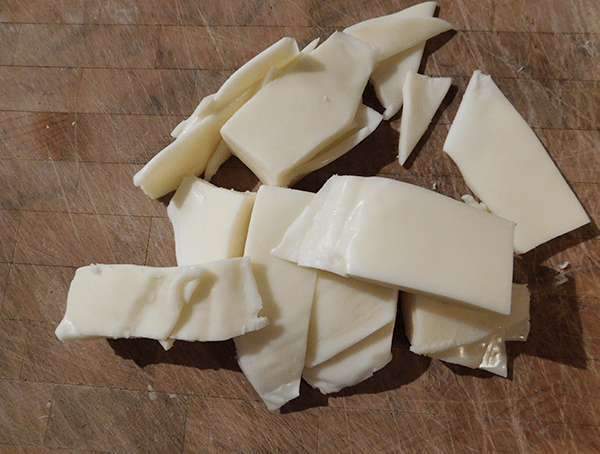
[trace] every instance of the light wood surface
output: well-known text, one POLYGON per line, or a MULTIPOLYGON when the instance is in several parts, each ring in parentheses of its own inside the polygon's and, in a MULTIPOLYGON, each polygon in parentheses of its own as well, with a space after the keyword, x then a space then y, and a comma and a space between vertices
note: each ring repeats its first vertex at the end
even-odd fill
MULTIPOLYGON (((150 340, 124 340, 61 344, 52 332, 63 315, 68 287, 77 267, 94 262, 174 266, 174 244, 164 200, 152 201, 131 183, 133 174, 170 141, 169 131, 192 111, 201 98, 215 91, 232 71, 282 36, 294 36, 302 45, 358 21, 400 10, 416 1, 300 0, 233 1, 133 0, 1 0, 0 15, 0 451, 5 452, 281 452, 599 452, 600 446, 600 243, 597 224, 600 217, 600 4, 597 0, 439 0, 439 17, 452 22, 457 29, 429 41, 422 69, 428 75, 453 77, 453 88, 405 169, 395 162, 399 116, 384 124, 354 151, 298 183, 297 188, 316 192, 331 174, 379 175, 412 182, 456 198, 468 191, 457 169, 440 150, 469 78, 475 68, 490 74, 534 129, 594 221, 515 260, 515 281, 528 284, 532 294, 532 327, 529 341, 509 344, 509 379, 412 355, 398 319, 391 364, 363 384, 326 397, 303 383, 301 396, 279 411, 269 413, 237 366, 233 342, 176 344, 169 353, 150 340), (567 282, 557 286, 558 267, 568 260, 567 282)), ((230 159, 213 182, 241 190, 258 188, 257 179, 238 160, 230 159)), ((376 106, 372 91, 365 98, 376 106)))

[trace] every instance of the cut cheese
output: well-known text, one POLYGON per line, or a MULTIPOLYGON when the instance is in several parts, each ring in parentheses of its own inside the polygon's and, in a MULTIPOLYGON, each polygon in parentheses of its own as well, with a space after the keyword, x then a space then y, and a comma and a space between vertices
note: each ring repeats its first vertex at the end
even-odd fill
POLYGON ((248 226, 256 193, 247 192, 243 193, 215 186, 204 180, 191 176, 185 178, 169 203, 167 210, 168 215, 173 227, 175 239, 176 258, 179 266, 196 265, 226 258, 239 257, 243 255, 248 226))
POLYGON ((346 387, 353 386, 371 377, 374 373, 387 365, 392 359, 391 347, 394 328, 394 324, 392 321, 361 341, 355 344, 329 360, 311 368, 305 368, 303 372, 303 379, 313 387, 318 389, 324 394, 335 393, 346 387))
POLYGON ((451 85, 451 78, 433 78, 410 71, 406 76, 403 88, 404 105, 402 115, 399 142, 399 153, 398 157, 401 165, 404 165, 410 154, 421 138, 427 129, 440 105, 447 93, 451 85))
POLYGON ((258 190, 249 228, 245 251, 245 255, 251 258, 254 272, 263 302, 263 309, 260 314, 270 319, 270 324, 263 329, 235 338, 238 362, 241 369, 270 410, 275 410, 299 395, 300 380, 305 360, 308 331, 317 271, 301 267, 273 256, 270 251, 281 239, 286 229, 314 197, 311 193, 262 185, 258 190))
POLYGON ((406 333, 411 345, 410 350, 416 353, 472 368, 482 368, 506 377, 506 354, 504 341, 526 341, 529 330, 529 294, 526 285, 513 284, 511 313, 507 315, 496 314, 486 311, 474 310, 453 305, 422 295, 402 293, 402 310, 406 333))
POLYGON ((458 166, 468 186, 492 213, 516 222, 514 248, 517 253, 524 253, 541 244, 591 222, 585 211, 539 140, 523 118, 507 99, 488 75, 475 71, 469 83, 449 132, 443 148, 458 166))
POLYGON ((215 151, 213 155, 207 164, 205 170, 204 175, 204 179, 209 182, 217 172, 221 165, 227 161, 232 155, 232 153, 230 149, 224 141, 221 142, 215 151))
POLYGON ((513 260, 512 248, 514 223, 423 188, 394 180, 378 177, 333 176, 323 187, 312 202, 288 229, 281 243, 273 252, 277 256, 300 264, 405 290, 432 294, 443 299, 506 314, 510 314, 510 302, 513 260))
MULTIPOLYGON (((384 108, 383 119, 388 120, 396 114, 400 109, 403 103, 402 88, 408 71, 413 71, 418 72, 421 62, 426 42, 424 41, 377 63, 370 77, 370 81, 373 86, 378 99, 384 108)), ((433 17, 436 7, 436 3, 432 1, 420 3, 396 13, 404 17, 433 17)))
POLYGON ((310 323, 310 327, 305 365, 309 367, 313 367, 326 361, 367 337, 385 325, 395 321, 398 296, 398 290, 369 283, 323 271, 318 272, 310 323))
POLYGON ((132 265, 98 265, 94 264, 77 270, 69 289, 65 316, 56 329, 56 336, 63 341, 94 338, 118 338, 141 337, 160 340, 168 338, 179 317, 184 305, 188 304, 205 273, 205 269, 200 267, 177 267, 157 268, 132 265))
POLYGON ((362 100, 362 94, 374 64, 375 50, 361 41, 348 35, 336 32, 322 44, 303 58, 299 59, 280 76, 265 86, 247 103, 234 114, 221 129, 221 134, 236 156, 250 168, 264 184, 285 186, 281 179, 297 166, 310 160, 325 147, 353 127, 353 119, 362 100))

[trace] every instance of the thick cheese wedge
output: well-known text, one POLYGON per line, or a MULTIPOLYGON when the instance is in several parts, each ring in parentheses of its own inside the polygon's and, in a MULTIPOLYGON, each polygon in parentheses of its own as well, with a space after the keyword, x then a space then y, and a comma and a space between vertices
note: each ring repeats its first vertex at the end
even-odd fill
POLYGON ((423 295, 402 293, 402 310, 406 333, 411 345, 410 350, 418 354, 425 355, 445 361, 473 368, 482 368, 506 377, 506 360, 505 341, 526 341, 529 331, 529 294, 526 285, 513 284, 511 313, 507 315, 496 314, 486 311, 474 310, 453 305, 423 295))
POLYGON ((590 222, 589 218, 577 198, 564 179, 542 144, 523 118, 507 99, 489 76, 475 71, 469 83, 449 132, 443 148, 458 166, 468 186, 492 213, 516 222, 514 248, 517 253, 524 253, 541 244, 590 222))
MULTIPOLYGON (((426 42, 424 41, 377 63, 371 75, 370 80, 373 86, 378 99, 384 108, 383 119, 388 120, 396 114, 401 108, 403 101, 402 88, 408 71, 418 72, 421 62, 426 42)), ((407 17, 433 17, 436 7, 436 3, 432 1, 420 3, 396 13, 400 16, 407 17)))
POLYGON ((313 201, 292 224, 273 253, 292 262, 405 290, 430 294, 442 299, 506 314, 510 313, 513 254, 512 248, 514 223, 429 190, 414 185, 379 177, 332 176, 317 194, 313 201))
POLYGON ((262 329, 234 339, 237 351, 237 358, 241 369, 270 410, 275 410, 299 395, 300 380, 305 359, 309 324, 317 271, 300 267, 295 264, 273 256, 269 251, 280 242, 287 228, 313 198, 314 194, 285 188, 278 188, 263 185, 258 190, 246 242, 245 255, 251 258, 254 273, 263 302, 263 309, 259 314, 270 319, 270 324, 262 329))
POLYGON ((361 341, 357 343, 325 362, 311 368, 305 368, 303 372, 303 379, 313 387, 318 389, 324 394, 335 393, 346 387, 353 386, 369 378, 376 372, 386 366, 392 359, 391 347, 394 328, 394 324, 392 321, 361 341))
MULTIPOLYGON (((424 42, 429 39, 453 28, 451 24, 441 19, 433 17, 425 17, 415 14, 407 14, 404 10, 393 14, 378 17, 361 22, 344 29, 344 33, 351 35, 365 42, 378 49, 377 61, 382 61, 394 55, 424 42)), ((424 8, 428 9, 432 7, 428 5, 424 8)))
POLYGON ((402 115, 399 142, 399 152, 398 156, 400 164, 404 165, 410 154, 421 138, 427 129, 451 85, 451 78, 433 78, 410 71, 407 75, 402 89, 403 93, 404 105, 402 115))
POLYGON ((188 304, 206 272, 202 267, 177 267, 157 268, 132 265, 105 265, 95 264, 77 269, 68 293, 66 311, 63 319, 56 329, 56 336, 63 341, 93 338, 118 338, 141 337, 160 340, 168 338, 180 316, 183 307, 188 304))
POLYGON ((184 305, 177 323, 169 335, 169 339, 189 341, 217 341, 230 339, 262 328, 269 323, 267 318, 257 316, 263 305, 252 269, 249 257, 242 257, 216 261, 202 265, 206 272, 202 279, 201 284, 192 296, 188 304, 184 305))
POLYGON ((204 180, 191 176, 186 177, 170 201, 167 210, 174 232, 177 264, 181 266, 196 265, 228 258, 243 256, 248 226, 255 198, 255 193, 247 192, 243 193, 215 186, 204 180))
POLYGON ((398 297, 398 290, 369 283, 323 271, 318 271, 316 286, 311 316, 305 365, 309 367, 314 367, 328 360, 369 336, 374 332, 395 321, 398 297))
POLYGON ((275 186, 286 186, 281 179, 297 166, 310 160, 326 146, 351 129, 358 108, 362 101, 362 95, 375 61, 375 49, 361 41, 346 34, 336 32, 321 45, 296 62, 281 75, 261 89, 254 97, 234 114, 221 129, 222 136, 235 155, 251 169, 263 183, 275 186))

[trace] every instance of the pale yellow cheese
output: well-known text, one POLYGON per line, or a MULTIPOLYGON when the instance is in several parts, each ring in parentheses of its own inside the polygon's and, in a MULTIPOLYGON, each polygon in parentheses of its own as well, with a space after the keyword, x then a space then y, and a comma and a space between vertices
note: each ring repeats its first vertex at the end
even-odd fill
POLYGON ((309 324, 317 271, 301 267, 273 256, 270 251, 281 239, 285 231, 314 196, 310 193, 284 188, 261 186, 258 190, 246 242, 245 255, 251 258, 254 273, 263 302, 263 309, 259 315, 269 318, 270 324, 260 330, 235 338, 238 362, 242 371, 270 410, 275 410, 299 395, 300 380, 305 359, 309 324))
POLYGON ((204 174, 204 179, 209 182, 221 166, 233 155, 230 149, 224 141, 221 142, 208 162, 206 166, 204 174))
POLYGON ((523 118, 507 99, 489 76, 475 71, 469 83, 449 132, 443 148, 458 166, 468 186, 492 213, 516 222, 514 248, 517 253, 524 253, 541 244, 590 222, 586 212, 537 137, 523 118))
POLYGON ((176 258, 179 266, 196 265, 232 257, 239 257, 243 256, 248 226, 256 193, 246 192, 244 193, 215 186, 204 180, 191 176, 185 178, 170 201, 167 210, 168 215, 174 230, 176 258))
POLYGON ((506 314, 510 313, 510 304, 513 258, 512 248, 514 223, 429 190, 394 180, 378 177, 333 176, 323 187, 312 202, 288 229, 282 241, 273 252, 277 256, 302 265, 378 283, 405 290, 431 294, 443 299, 506 314))
POLYGON ((221 129, 222 136, 235 155, 251 169, 263 183, 276 186, 286 186, 281 179, 297 166, 310 160, 326 146, 351 129, 357 110, 362 101, 362 95, 375 61, 375 50, 361 41, 348 35, 336 32, 323 43, 303 58, 299 59, 281 75, 261 89, 253 98, 235 113, 221 129))

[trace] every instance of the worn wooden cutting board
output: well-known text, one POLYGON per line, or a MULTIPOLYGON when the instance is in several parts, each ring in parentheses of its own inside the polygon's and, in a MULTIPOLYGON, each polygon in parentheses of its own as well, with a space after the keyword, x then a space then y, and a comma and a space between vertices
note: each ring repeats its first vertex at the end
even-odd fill
MULTIPOLYGON (((174 265, 174 245, 164 200, 152 201, 132 185, 132 175, 170 141, 169 131, 193 110, 200 98, 215 91, 235 68, 282 36, 294 36, 301 45, 361 20, 398 11, 416 1, 281 0, 275 1, 92 0, 87 2, 2 0, 0 10, 0 452, 122 451, 127 452, 286 452, 473 451, 594 452, 600 450, 600 248, 597 223, 600 219, 600 4, 595 0, 439 0, 439 16, 453 23, 457 30, 429 41, 422 69, 428 75, 453 77, 451 92, 405 169, 395 162, 399 116, 384 124, 356 150, 298 183, 297 188, 315 191, 334 173, 384 176, 414 183, 456 198, 468 191, 456 167, 440 150, 473 69, 489 72, 536 132, 593 219, 593 223, 515 259, 515 281, 528 284, 532 294, 531 333, 527 343, 510 343, 509 379, 412 355, 398 320, 391 364, 364 383, 327 397, 303 384, 301 396, 279 411, 269 413, 237 366, 232 342, 178 344, 168 353, 152 340, 125 340, 62 344, 52 334, 63 314, 68 286, 77 267, 93 262, 174 265)), ((256 189, 258 180, 238 161, 229 160, 213 182, 238 189, 256 189)), ((372 92, 365 98, 375 105, 372 92)))

